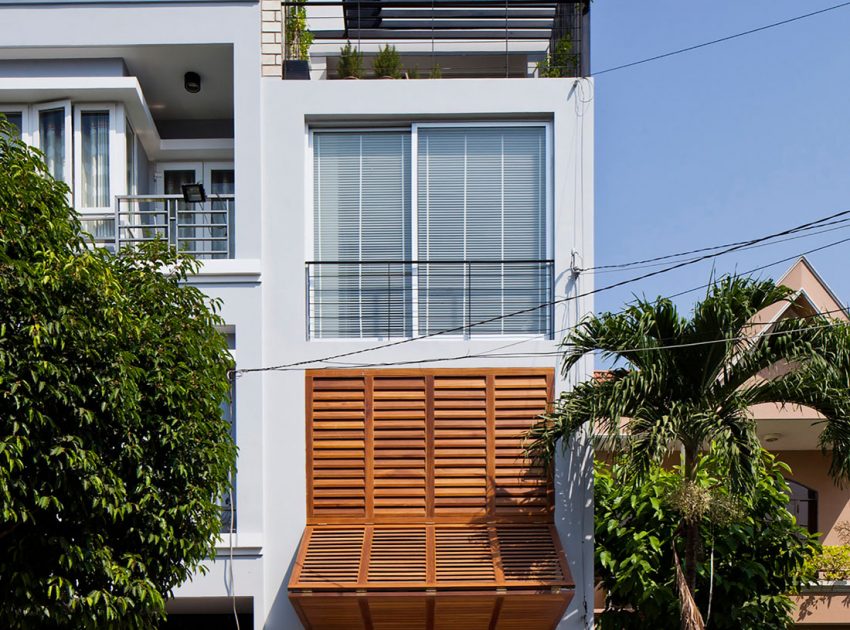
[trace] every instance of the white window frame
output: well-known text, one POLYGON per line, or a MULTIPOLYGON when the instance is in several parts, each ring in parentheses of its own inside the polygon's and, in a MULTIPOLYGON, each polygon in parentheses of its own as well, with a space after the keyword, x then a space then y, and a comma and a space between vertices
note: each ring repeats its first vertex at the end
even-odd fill
POLYGON ((72 109, 71 100, 61 100, 31 105, 31 133, 32 145, 41 150, 40 123, 40 112, 59 109, 64 110, 65 126, 65 135, 64 139, 65 149, 65 167, 63 175, 63 179, 72 191, 74 186, 73 171, 74 156, 73 149, 73 130, 72 109))
POLYGON ((26 104, 0 104, 0 113, 4 114, 13 113, 21 114, 22 119, 21 128, 21 138, 23 142, 29 145, 33 145, 32 136, 32 129, 31 122, 30 105, 26 104))
MULTIPOLYGON (((307 127, 305 183, 306 222, 305 229, 305 252, 311 252, 311 260, 315 261, 317 256, 315 248, 313 183, 314 179, 314 137, 316 133, 356 133, 406 131, 410 133, 411 184, 411 260, 418 260, 418 189, 419 181, 418 164, 419 128, 470 128, 540 127, 544 129, 545 152, 546 248, 546 259, 554 259, 554 218, 555 214, 553 124, 551 120, 529 121, 502 120, 488 121, 415 121, 403 126, 391 126, 307 127)), ((307 311, 306 332, 308 341, 337 343, 341 341, 354 342, 395 341, 403 338, 365 337, 321 338, 310 336, 310 322, 314 321, 315 303, 311 288, 308 284, 306 291, 309 298, 309 311, 307 311)), ((412 332, 414 336, 418 334, 418 289, 417 274, 413 274, 411 287, 412 311, 412 332)), ((474 335, 474 340, 548 338, 548 333, 527 335, 479 334, 474 335)), ((439 335, 433 339, 451 341, 470 340, 470 336, 466 333, 439 335)))
POLYGON ((126 193, 126 135, 122 126, 119 132, 118 123, 119 119, 123 124, 125 120, 123 105, 114 103, 75 103, 73 107, 74 131, 74 182, 75 198, 78 202, 74 207, 82 214, 100 214, 112 212, 115 198, 126 193), (109 205, 102 207, 82 207, 82 134, 81 115, 85 112, 107 113, 109 117, 109 205))
POLYGON ((139 144, 139 140, 136 131, 128 117, 123 116, 124 126, 120 133, 124 136, 124 177, 125 195, 138 195, 138 164, 139 156, 138 152, 139 144), (132 154, 133 163, 133 167, 129 174, 129 180, 126 176, 129 167, 126 158, 128 152, 132 154), (133 135, 132 147, 127 146, 128 140, 127 129, 129 128, 133 135))

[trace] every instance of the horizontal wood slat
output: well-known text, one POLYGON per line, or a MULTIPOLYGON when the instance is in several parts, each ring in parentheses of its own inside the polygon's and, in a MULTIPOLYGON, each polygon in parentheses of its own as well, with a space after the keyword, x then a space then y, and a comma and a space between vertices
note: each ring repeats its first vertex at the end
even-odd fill
POLYGON ((531 525, 451 526, 428 525, 395 526, 367 525, 360 528, 324 526, 308 528, 297 557, 304 559, 296 563, 289 588, 297 590, 430 589, 544 588, 573 586, 554 528, 547 524, 531 525), (430 562, 436 567, 434 580, 428 580, 427 567, 430 562), (430 531, 436 542, 430 552, 426 542, 430 531))
POLYGON ((545 469, 531 465, 523 455, 523 436, 552 399, 553 369, 365 370, 310 371, 307 375, 308 485, 308 524, 443 522, 550 522, 554 503, 551 480, 545 469))
POLYGON ((460 593, 449 591, 432 593, 415 592, 375 593, 292 593, 290 598, 305 627, 311 630, 551 630, 557 626, 573 596, 573 591, 550 592, 521 591, 460 593))

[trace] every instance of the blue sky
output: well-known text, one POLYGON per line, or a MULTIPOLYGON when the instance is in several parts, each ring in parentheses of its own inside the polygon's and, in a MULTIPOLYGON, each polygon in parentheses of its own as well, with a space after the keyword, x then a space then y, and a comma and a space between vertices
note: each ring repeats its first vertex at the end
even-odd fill
MULTIPOLYGON (((595 89, 595 195, 596 265, 623 262, 710 245, 753 238, 850 208, 850 6, 819 16, 692 52, 597 77, 595 89)), ((840 0, 595 0, 592 9, 592 70, 597 71, 838 4, 840 0)), ((709 280, 711 261, 596 295, 596 310, 618 310, 635 292, 652 297, 692 288, 709 280)), ((850 236, 850 225, 841 230, 720 257, 713 263, 718 272, 742 271, 850 236)), ((845 304, 850 300, 850 241, 808 257, 845 304)), ((596 274, 596 286, 604 286, 649 270, 629 270, 622 273, 596 274)), ((785 263, 759 273, 778 278, 791 263, 785 263)), ((677 299, 683 307, 689 306, 699 293, 677 299)))

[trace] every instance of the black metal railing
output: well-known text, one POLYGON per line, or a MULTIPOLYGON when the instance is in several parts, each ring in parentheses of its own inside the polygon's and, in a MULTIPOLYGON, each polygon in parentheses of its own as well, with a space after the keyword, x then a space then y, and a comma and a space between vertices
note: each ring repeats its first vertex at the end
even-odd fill
POLYGON ((404 338, 421 335, 444 335, 468 337, 503 335, 541 335, 551 338, 553 329, 554 260, 456 260, 422 261, 375 260, 371 261, 307 261, 305 270, 307 338, 404 338))

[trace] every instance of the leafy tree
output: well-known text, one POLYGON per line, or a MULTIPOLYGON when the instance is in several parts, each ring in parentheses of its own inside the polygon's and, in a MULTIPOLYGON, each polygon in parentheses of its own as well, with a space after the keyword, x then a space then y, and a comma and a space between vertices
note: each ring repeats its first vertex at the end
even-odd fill
MULTIPOLYGON (((707 552, 697 565, 697 602, 700 609, 711 612, 706 624, 718 630, 754 630, 789 627, 793 605, 790 596, 815 577, 811 564, 819 549, 816 537, 797 525, 787 509, 789 489, 782 475, 791 471, 764 450, 756 467, 757 478, 752 494, 735 498, 721 482, 713 459, 699 456, 696 466, 695 486, 708 507, 697 523, 707 552)), ((599 628, 615 630, 676 627, 679 614, 673 547, 682 552, 679 535, 683 471, 654 466, 641 483, 626 474, 627 465, 595 463, 595 557, 596 575, 607 594, 606 609, 597 619, 599 628)))
POLYGON ((68 187, 50 178, 40 154, 12 137, 10 125, 0 118, 0 326, 0 618, 8 628, 138 628, 155 626, 164 615, 164 599, 212 554, 220 525, 220 510, 215 499, 226 491, 236 452, 218 404, 228 396, 230 360, 225 342, 215 328, 222 323, 200 291, 180 283, 197 265, 159 243, 115 256, 91 246, 68 202, 68 187))
MULTIPOLYGON (((850 390, 846 387, 850 373, 850 327, 821 317, 778 321, 768 335, 744 339, 740 336, 756 329, 748 323, 765 307, 789 298, 790 290, 770 282, 729 276, 713 284, 702 301, 696 304, 690 318, 681 317, 670 299, 639 300, 621 312, 589 317, 565 341, 564 370, 569 370, 587 354, 599 351, 605 359, 625 361, 626 367, 612 371, 610 378, 587 381, 562 394, 551 415, 531 430, 530 454, 545 461, 552 457, 560 440, 562 444, 591 422, 611 437, 611 446, 625 454, 627 474, 640 482, 680 444, 683 450, 681 471, 684 491, 696 490, 698 452, 710 449, 716 460, 719 476, 734 495, 745 496, 755 487, 761 450, 751 409, 759 403, 794 403, 814 408, 825 417, 819 442, 824 450, 832 450, 831 474, 838 480, 850 478, 850 390), (617 440, 621 430, 629 439, 617 440)), ((702 505, 695 504, 692 511, 680 514, 680 536, 684 536, 684 579, 680 593, 683 627, 700 627, 699 612, 691 609, 696 582, 702 505)))

